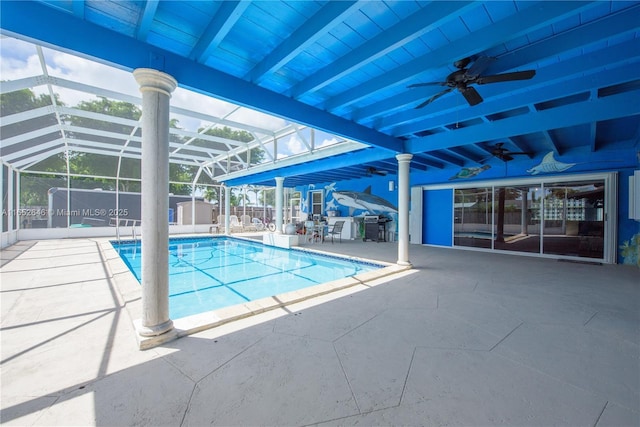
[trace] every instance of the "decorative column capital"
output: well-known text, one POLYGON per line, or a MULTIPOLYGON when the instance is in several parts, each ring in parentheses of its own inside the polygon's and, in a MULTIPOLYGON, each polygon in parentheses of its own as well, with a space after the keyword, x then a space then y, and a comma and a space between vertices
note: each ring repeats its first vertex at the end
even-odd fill
POLYGON ((407 162, 411 160, 413 156, 413 154, 405 153, 400 153, 402 154, 398 154, 395 156, 398 161, 401 162, 407 162))
POLYGON ((283 177, 275 177, 276 184, 282 184, 284 183, 284 179, 286 178, 283 177))
POLYGON ((172 92, 174 91, 177 86, 177 81, 171 76, 165 73, 152 69, 144 68, 140 68, 133 71, 133 75, 140 87, 140 92, 150 91, 154 91, 162 93, 170 97, 172 92))

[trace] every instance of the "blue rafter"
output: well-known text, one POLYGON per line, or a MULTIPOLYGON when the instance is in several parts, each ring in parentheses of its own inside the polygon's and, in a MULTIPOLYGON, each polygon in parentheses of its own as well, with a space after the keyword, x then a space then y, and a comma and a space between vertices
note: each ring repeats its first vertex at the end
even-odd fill
POLYGON ((325 67, 299 83, 291 89, 291 96, 297 98, 309 92, 317 91, 350 73, 376 60, 394 50, 429 32, 434 30, 444 23, 456 18, 461 14, 474 7, 479 7, 473 2, 461 1, 457 2, 434 2, 363 44, 335 62, 325 67))
POLYGON ((412 79, 424 72, 426 63, 432 66, 445 65, 457 59, 464 58, 493 47, 498 42, 506 42, 562 19, 568 15, 582 9, 595 5, 581 2, 544 2, 536 8, 528 8, 525 12, 513 15, 495 24, 472 33, 405 64, 393 71, 389 72, 333 97, 325 102, 325 109, 332 110, 346 106, 368 97, 381 90, 400 85, 405 85, 412 79))
POLYGON ((639 95, 637 91, 631 91, 581 103, 566 105, 537 112, 505 119, 490 123, 463 128, 453 131, 416 139, 405 142, 405 149, 410 153, 434 150, 509 137, 516 129, 519 134, 526 134, 579 125, 600 120, 610 120, 640 113, 640 105, 637 101, 639 95))
MULTIPOLYGON (((542 42, 520 49, 514 53, 502 56, 496 63, 492 72, 500 72, 532 64, 539 60, 558 55, 574 48, 568 40, 575 40, 574 31, 578 32, 577 37, 585 44, 601 43, 612 35, 611 29, 624 28, 627 32, 636 30, 639 25, 620 13, 553 37, 547 42, 542 42), (545 49, 540 49, 539 43, 546 43, 545 49), (518 62, 514 59, 513 55, 518 55, 518 62)), ((538 70, 536 77, 528 82, 527 88, 542 87, 551 83, 556 79, 564 79, 573 74, 581 74, 588 70, 604 69, 640 56, 640 43, 637 38, 585 55, 538 70)), ((385 116, 379 129, 384 129, 424 117, 424 110, 406 110, 407 104, 419 103, 430 95, 420 91, 407 91, 388 99, 384 102, 365 107, 354 113, 354 117, 362 121, 368 118, 380 115, 385 116), (402 107, 406 109, 397 115, 388 113, 402 107)), ((458 107, 460 101, 452 96, 438 100, 438 109, 434 115, 441 115, 458 107)), ((499 90, 497 87, 483 86, 482 91, 488 93, 499 90)), ((473 109, 461 113, 467 115, 473 114, 473 109)))
POLYGON ((244 79, 259 84, 271 73, 276 71, 286 63, 315 42, 333 28, 346 17, 359 9, 360 5, 355 1, 330 1, 308 20, 266 57, 244 76, 244 79))
POLYGON ((250 5, 250 1, 224 1, 213 18, 209 23, 197 43, 189 54, 189 58, 195 60, 200 63, 204 63, 214 49, 215 50, 237 21, 242 15, 245 9, 250 5))
POLYGON ((39 3, 38 2, 3 2, 0 26, 5 34, 31 38, 70 50, 86 56, 131 70, 152 66, 174 77, 182 87, 211 95, 229 102, 244 106, 353 140, 394 152, 402 152, 402 141, 398 139, 271 91, 164 50, 115 32, 109 29, 75 18, 71 15, 39 3), (29 21, 20 18, 24 16, 30 16, 29 21), (126 45, 126 49, 118 48, 126 45), (85 36, 92 33, 92 37, 85 36))
POLYGON ((148 35, 155 16, 156 12, 159 2, 159 0, 150 0, 145 2, 144 1, 144 6, 142 11, 139 17, 138 22, 136 34, 136 38, 142 41, 146 41, 148 35))
MULTIPOLYGON (((374 148, 368 148, 361 150, 339 155, 328 158, 267 171, 260 173, 250 175, 246 175, 234 178, 232 173, 231 177, 224 182, 228 185, 234 186, 269 180, 279 176, 286 177, 322 172, 329 170, 335 170, 347 167, 356 166, 375 161, 386 159, 390 158, 390 152, 374 148)), ((219 179, 223 180, 224 176, 219 179)))
MULTIPOLYGON (((616 84, 633 79, 639 65, 634 63, 593 74, 586 78, 555 83, 542 84, 515 96, 511 95, 507 97, 484 102, 471 108, 467 108, 455 113, 462 121, 467 121, 472 118, 482 115, 493 114, 497 111, 507 111, 527 105, 531 105, 551 100, 560 93, 565 96, 591 90, 595 81, 602 87, 616 84)), ((429 115, 423 120, 396 127, 392 130, 396 136, 411 135, 417 132, 437 127, 443 122, 442 116, 429 115)))
POLYGON ((77 17, 81 19, 85 19, 85 0, 72 0, 72 8, 73 14, 77 17))

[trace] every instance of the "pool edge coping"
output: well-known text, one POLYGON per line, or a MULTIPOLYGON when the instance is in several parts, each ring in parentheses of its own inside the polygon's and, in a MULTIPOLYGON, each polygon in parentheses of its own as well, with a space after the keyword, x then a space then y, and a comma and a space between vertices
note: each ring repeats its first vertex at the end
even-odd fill
MULTIPOLYGON (((111 280, 117 290, 120 301, 135 328, 135 334, 139 350, 146 350, 180 338, 263 313, 292 305, 360 285, 370 287, 374 286, 370 282, 412 269, 411 265, 390 264, 386 262, 350 256, 340 256, 314 249, 296 247, 295 250, 319 254, 332 257, 382 265, 383 267, 379 269, 277 295, 205 312, 173 320, 173 329, 161 335, 150 337, 140 335, 142 306, 141 301, 142 287, 111 243, 112 238, 103 238, 98 243, 102 258, 111 280)), ((171 238, 208 238, 214 235, 173 235, 171 238)), ((236 236, 227 237, 265 244, 258 240, 236 236)))

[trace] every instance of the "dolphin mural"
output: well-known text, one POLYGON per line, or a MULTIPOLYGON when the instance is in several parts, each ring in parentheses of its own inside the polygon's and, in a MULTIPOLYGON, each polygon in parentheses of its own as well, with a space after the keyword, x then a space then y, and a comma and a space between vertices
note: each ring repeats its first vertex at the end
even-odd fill
POLYGON ((352 215, 354 210, 359 209, 364 210, 372 214, 397 213, 397 208, 388 201, 378 196, 371 194, 371 187, 369 186, 364 192, 344 191, 335 191, 332 193, 335 201, 339 204, 350 208, 350 215, 352 215))
POLYGON ((526 171, 532 175, 536 175, 540 173, 547 173, 562 172, 574 166, 576 163, 564 163, 557 161, 554 157, 553 150, 546 155, 544 157, 541 163, 526 171))

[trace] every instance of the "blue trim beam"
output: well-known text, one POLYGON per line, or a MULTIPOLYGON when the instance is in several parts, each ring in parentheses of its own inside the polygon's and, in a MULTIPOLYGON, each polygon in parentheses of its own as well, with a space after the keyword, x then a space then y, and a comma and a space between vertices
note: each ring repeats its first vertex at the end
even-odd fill
POLYGON ((526 134, 538 132, 544 132, 551 128, 555 129, 586 124, 595 121, 610 120, 640 113, 640 103, 637 102, 639 95, 637 91, 627 92, 577 104, 572 104, 533 113, 505 119, 481 125, 458 129, 453 131, 407 141, 405 144, 410 153, 441 149, 509 137, 516 128, 519 134, 526 134))

